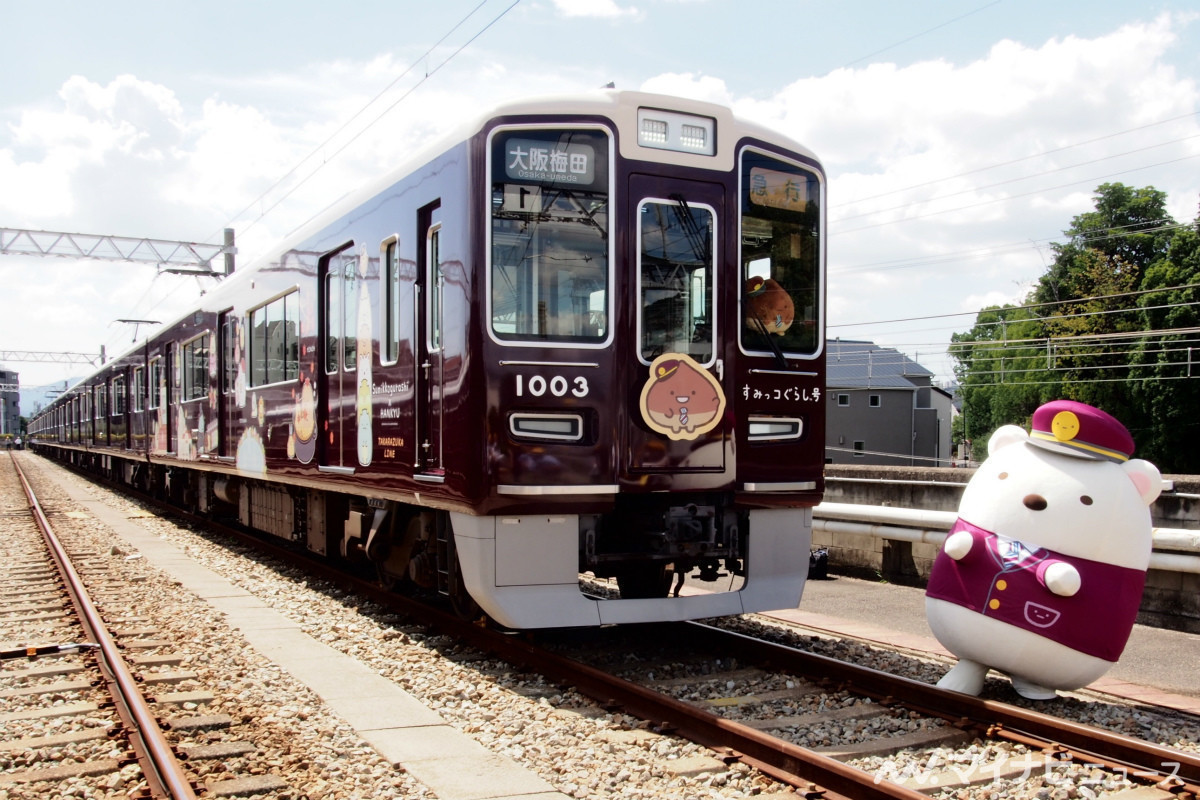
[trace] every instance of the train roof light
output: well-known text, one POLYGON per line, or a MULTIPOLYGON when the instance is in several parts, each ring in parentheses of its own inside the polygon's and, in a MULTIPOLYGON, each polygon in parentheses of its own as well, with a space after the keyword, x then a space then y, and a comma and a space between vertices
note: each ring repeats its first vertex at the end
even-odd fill
POLYGON ((638 108, 638 140, 640 145, 651 148, 708 155, 715 155, 715 120, 711 118, 647 108, 638 108))

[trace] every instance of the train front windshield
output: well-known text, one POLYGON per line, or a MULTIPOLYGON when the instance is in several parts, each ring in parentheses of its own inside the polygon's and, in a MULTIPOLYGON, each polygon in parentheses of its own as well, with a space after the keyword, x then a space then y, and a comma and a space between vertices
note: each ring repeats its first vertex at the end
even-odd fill
POLYGON ((742 345, 747 352, 763 351, 809 356, 819 351, 821 326, 821 295, 820 184, 816 174, 802 167, 755 151, 746 151, 742 161, 741 233, 742 295, 743 310, 742 345), (786 293, 790 303, 778 293, 786 293))
POLYGON ((492 144, 492 258, 491 269, 492 331, 500 339, 602 344, 608 337, 609 299, 608 138, 603 132, 583 130, 516 130, 497 133, 492 144))

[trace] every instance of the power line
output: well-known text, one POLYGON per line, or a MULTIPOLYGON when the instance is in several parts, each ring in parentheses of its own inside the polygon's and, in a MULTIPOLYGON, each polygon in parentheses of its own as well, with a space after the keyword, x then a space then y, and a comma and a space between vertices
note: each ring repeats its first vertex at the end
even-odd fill
POLYGON ((1000 0, 993 1, 966 13, 953 18, 928 29, 844 64, 841 68, 846 68, 919 38, 987 9, 992 6, 999 4, 1000 0))
MULTIPOLYGON (((837 231, 836 235, 852 233, 902 222, 907 222, 959 211, 963 211, 1002 202, 1007 202, 1059 189, 1064 189, 1086 184, 1093 185, 1098 181, 1104 181, 1110 178, 1157 167, 1165 166, 1199 158, 1200 154, 1196 154, 1146 165, 1090 178, 993 199, 957 207, 908 216, 902 218, 844 230, 837 231)), ((831 231, 829 235, 834 236, 835 232, 831 231)))
POLYGON ((1021 176, 987 184, 974 186, 949 193, 900 205, 875 210, 838 218, 830 221, 840 223, 919 205, 928 204, 962 195, 1031 180, 1053 174, 1067 171, 1113 159, 1144 152, 1150 150, 1200 138, 1200 133, 1189 136, 1158 143, 1134 150, 1111 154, 1084 162, 1058 167, 1029 175, 1021 176))
MULTIPOLYGON (((287 191, 273 203, 261 212, 257 218, 246 226, 243 230, 251 228, 313 177, 331 160, 336 157, 374 126, 397 105, 408 97, 477 39, 494 25, 518 4, 521 0, 514 1, 489 22, 473 36, 455 50, 433 69, 426 72, 425 76, 418 81, 396 100, 328 156, 316 169, 298 181, 287 191)), ((351 118, 356 118, 378 99, 379 94, 351 118)), ((411 70, 411 66, 383 91, 385 92, 401 78, 411 70)), ((327 141, 314 150, 314 154, 329 142, 337 132, 327 141)), ((262 200, 266 192, 250 205, 250 207, 262 200)), ((436 43, 422 58, 426 57, 437 45, 436 43)), ((308 160, 313 154, 311 154, 300 162, 301 164, 308 160)), ((299 165, 287 174, 293 174, 299 165)), ((282 179, 270 188, 280 185, 282 179)), ((438 43, 444 40, 449 34, 448 32, 438 43)), ((348 121, 338 132, 344 129, 349 123, 348 121)), ((463 23, 463 19, 451 32, 463 23)), ((473 10, 468 16, 475 14, 473 10)))
MULTIPOLYGON (((1012 250, 1019 250, 1044 244, 1054 244, 1063 237, 1059 236, 1036 239, 978 250, 960 251, 933 256, 875 262, 837 269, 836 273, 841 274, 865 271, 882 271, 915 267, 950 262, 956 263, 966 258, 979 258, 1012 250)), ((1146 223, 1141 222, 1123 226, 1108 228, 1111 233, 1080 236, 1084 244, 1124 238, 1130 235, 1171 231, 1191 228, 1194 223, 1177 223, 1173 222, 1153 228, 1130 230, 1146 223)))
MULTIPOLYGON (((514 1, 439 64, 399 98, 368 123, 311 172, 297 182, 284 194, 256 218, 241 229, 242 233, 252 228, 281 203, 313 177, 330 161, 375 125, 388 113, 420 86, 511 11, 521 0, 514 1)), ((464 16, 396 78, 347 120, 331 135, 263 192, 243 210, 232 218, 236 220, 253 208, 310 160, 389 91, 489 1, 483 0, 464 16)), ((169 293, 149 306, 148 312, 159 308, 167 299, 169 293)), ((153 289, 153 281, 136 303, 141 304, 153 289)))
POLYGON ((1109 139, 1196 116, 1200 114, 1199 110, 1144 125, 1131 128, 1014 159, 985 166, 889 191, 848 201, 845 205, 852 205, 857 203, 901 193, 976 174, 1032 160, 1079 147, 1097 143, 1109 139))
MULTIPOLYGON (((1106 295, 1098 295, 1067 300, 1051 301, 1023 305, 984 309, 976 311, 961 312, 877 321, 850 323, 840 323, 827 328, 856 327, 867 325, 878 325, 952 318, 963 316, 977 316, 986 311, 1007 312, 1042 308, 1070 303, 1075 304, 1132 297, 1155 293, 1200 288, 1200 282, 1106 295)), ((1045 316, 1021 320, 1004 320, 1007 322, 1045 321, 1045 316)))

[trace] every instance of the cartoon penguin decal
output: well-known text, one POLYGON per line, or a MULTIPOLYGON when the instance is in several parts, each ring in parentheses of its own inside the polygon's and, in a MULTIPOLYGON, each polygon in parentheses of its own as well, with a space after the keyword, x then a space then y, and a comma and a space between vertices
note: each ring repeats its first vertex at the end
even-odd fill
POLYGON ((640 408, 643 419, 652 429, 674 440, 693 440, 716 427, 727 403, 721 386, 702 366, 686 354, 666 353, 655 359, 650 366, 650 376, 640 394, 640 408))

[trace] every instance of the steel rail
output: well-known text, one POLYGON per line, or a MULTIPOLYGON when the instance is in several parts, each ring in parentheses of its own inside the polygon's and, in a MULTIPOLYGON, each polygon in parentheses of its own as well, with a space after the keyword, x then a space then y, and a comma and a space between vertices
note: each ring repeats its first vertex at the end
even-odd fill
POLYGON ((64 580, 64 584, 78 613, 86 635, 95 643, 101 666, 117 711, 127 731, 150 792, 154 797, 167 797, 176 800, 195 800, 197 795, 170 745, 165 738, 156 717, 139 690, 137 682, 130 671, 95 607, 69 557, 59 541, 15 455, 9 454, 36 522, 64 580))
MULTIPOLYGON (((798 787, 807 798, 890 798, 894 800, 927 800, 927 796, 887 781, 817 753, 538 647, 528 636, 517 636, 463 620, 295 551, 168 504, 127 487, 90 474, 88 478, 171 510, 171 514, 208 526, 345 589, 365 595, 383 607, 410 616, 462 642, 540 672, 560 684, 573 687, 604 705, 623 707, 633 716, 659 723, 659 730, 680 734, 734 760, 741 760, 779 781, 798 787)), ((685 622, 689 643, 708 642, 711 648, 780 668, 817 682, 844 684, 861 694, 945 720, 958 727, 978 730, 981 734, 1042 749, 1064 760, 1080 754, 1090 763, 1127 770, 1140 780, 1152 780, 1180 796, 1199 795, 1200 757, 1007 704, 938 689, 934 686, 696 622, 685 622), (1177 764, 1179 769, 1165 772, 1161 767, 1177 764)))
POLYGON ((813 680, 825 680, 852 687, 853 691, 944 719, 956 725, 972 724, 992 738, 1003 739, 1055 752, 1064 760, 1078 755, 1089 763, 1125 770, 1142 779, 1164 782, 1177 792, 1189 792, 1200 797, 1200 756, 1136 739, 1084 724, 1070 722, 1036 711, 960 693, 943 690, 929 684, 699 623, 684 623, 696 634, 689 641, 706 641, 713 647, 771 664, 776 667, 813 680))
POLYGON ((226 526, 131 489, 89 474, 88 479, 103 483, 150 504, 170 509, 171 514, 221 533, 291 565, 303 567, 305 573, 350 591, 358 592, 386 609, 409 616, 458 641, 543 674, 553 682, 572 687, 607 707, 623 707, 630 715, 655 723, 663 733, 673 733, 706 746, 731 761, 740 760, 781 782, 797 788, 809 800, 928 800, 924 795, 896 784, 877 780, 874 776, 816 752, 779 739, 539 647, 525 636, 481 625, 380 587, 377 583, 347 573, 334 566, 230 526, 226 526))

